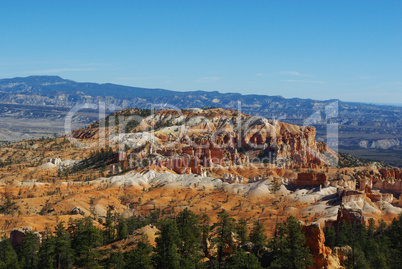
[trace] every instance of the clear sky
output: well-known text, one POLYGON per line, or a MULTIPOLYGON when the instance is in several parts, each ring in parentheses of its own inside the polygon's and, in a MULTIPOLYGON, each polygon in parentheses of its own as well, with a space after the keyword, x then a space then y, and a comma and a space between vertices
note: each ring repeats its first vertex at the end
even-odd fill
POLYGON ((402 1, 283 1, 238 1, 234 0, 192 1, 143 0, 139 1, 71 1, 30 1, 0 1, 0 78, 35 75, 55 75, 83 82, 109 82, 140 87, 161 88, 183 91, 198 90, 263 94, 318 99, 329 99, 336 98, 347 101, 386 103, 402 103, 402 1))

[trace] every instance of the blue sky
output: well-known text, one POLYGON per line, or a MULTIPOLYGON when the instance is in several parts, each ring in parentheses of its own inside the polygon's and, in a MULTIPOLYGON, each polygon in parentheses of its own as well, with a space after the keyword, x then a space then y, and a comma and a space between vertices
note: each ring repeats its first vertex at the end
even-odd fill
POLYGON ((319 99, 329 99, 336 98, 347 101, 386 103, 402 103, 402 1, 222 1, 72 1, 1 1, 0 32, 0 78, 35 75, 56 75, 78 81, 99 82, 109 82, 140 87, 161 88, 183 91, 198 90, 260 94, 319 99))

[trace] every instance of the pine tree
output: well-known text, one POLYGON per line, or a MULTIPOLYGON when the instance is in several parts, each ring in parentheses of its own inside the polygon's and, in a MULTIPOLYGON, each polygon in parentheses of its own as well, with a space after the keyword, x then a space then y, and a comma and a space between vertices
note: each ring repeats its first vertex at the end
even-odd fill
POLYGON ((78 266, 83 267, 94 267, 98 266, 96 258, 98 258, 98 253, 93 249, 101 245, 102 241, 101 231, 94 226, 92 218, 87 217, 84 219, 80 219, 72 222, 69 227, 72 232, 72 247, 75 251, 76 257, 76 262, 78 266))
POLYGON ((200 218, 201 239, 201 243, 203 252, 205 257, 208 257, 209 255, 209 246, 208 242, 211 230, 210 219, 210 217, 206 214, 204 213, 200 218))
POLYGON ((348 224, 344 227, 346 227, 346 231, 344 231, 343 240, 346 240, 346 244, 350 246, 352 249, 348 256, 347 262, 348 264, 347 268, 366 268, 367 266, 364 252, 361 246, 365 246, 367 241, 367 231, 364 224, 356 223, 352 224, 348 224))
POLYGON ((192 212, 186 208, 177 215, 176 220, 176 224, 178 229, 180 240, 181 241, 178 246, 178 251, 181 257, 180 262, 180 266, 183 268, 196 268, 197 265, 201 257, 199 254, 199 238, 201 234, 200 226, 199 228, 198 223, 198 217, 192 212))
POLYGON ((375 230, 375 220, 372 218, 370 218, 368 222, 369 223, 368 230, 368 235, 369 237, 373 237, 375 230))
POLYGON ((250 240, 253 244, 253 251, 256 256, 260 258, 261 258, 263 248, 266 247, 267 243, 267 236, 264 234, 265 230, 263 225, 258 221, 256 221, 253 226, 252 230, 250 234, 250 240))
POLYGON ((118 252, 111 252, 109 259, 107 260, 107 264, 106 268, 111 269, 122 269, 126 267, 125 261, 124 260, 124 256, 120 249, 118 252))
POLYGON ((347 269, 369 269, 369 267, 366 260, 365 255, 360 246, 357 246, 352 249, 354 251, 349 252, 346 259, 345 264, 347 269))
MULTIPOLYGON (((381 269, 388 268, 387 264, 387 260, 386 258, 380 249, 380 244, 373 238, 369 238, 366 242, 366 244, 362 246, 362 249, 365 255, 365 259, 367 260, 367 265, 371 268, 381 269)), ((370 232, 370 227, 369 230, 370 232)))
POLYGON ((342 222, 339 227, 339 230, 336 239, 336 245, 341 246, 350 245, 350 241, 353 236, 353 230, 352 225, 348 223, 342 222))
POLYGON ((325 234, 325 245, 331 248, 335 247, 336 245, 337 238, 335 230, 333 227, 330 227, 326 229, 325 234))
POLYGON ((71 243, 70 236, 64 226, 64 222, 59 222, 56 227, 55 230, 55 239, 54 237, 55 245, 55 268, 59 269, 63 268, 64 269, 69 269, 73 267, 74 259, 73 250, 71 247, 71 243))
POLYGON ((30 231, 25 234, 25 237, 19 250, 18 254, 20 261, 21 267, 25 269, 26 268, 27 269, 36 268, 36 267, 38 263, 38 255, 37 255, 39 248, 39 238, 34 232, 30 231))
POLYGON ((400 267, 402 263, 402 214, 400 214, 398 218, 393 220, 391 224, 388 228, 384 233, 387 238, 389 238, 389 243, 390 257, 389 262, 390 268, 400 268, 400 267))
POLYGON ((246 254, 244 250, 240 249, 240 250, 231 256, 226 260, 225 261, 225 268, 230 269, 262 269, 257 257, 253 254, 246 254))
POLYGON ((104 243, 107 244, 113 241, 114 240, 115 230, 113 223, 113 218, 110 208, 107 212, 106 220, 104 224, 104 228, 103 232, 104 236, 104 243))
POLYGON ((124 218, 120 217, 119 218, 117 228, 117 238, 120 240, 127 238, 128 234, 128 227, 127 222, 124 218))
POLYGON ((20 268, 18 258, 16 253, 12 247, 12 246, 8 238, 2 238, 0 242, 0 269, 18 269, 20 268))
POLYGON ((231 252, 233 251, 233 241, 232 234, 234 230, 235 226, 235 220, 223 209, 218 215, 218 222, 213 225, 213 227, 216 231, 215 230, 216 235, 213 241, 216 245, 218 249, 217 253, 218 263, 222 263, 224 256, 228 254, 225 251, 225 248, 231 252))
POLYGON ((180 258, 178 252, 178 247, 177 247, 180 243, 179 237, 179 233, 175 222, 171 220, 163 220, 161 223, 160 234, 158 238, 156 238, 156 244, 155 253, 153 258, 155 262, 156 268, 165 269, 173 269, 180 268, 180 258))
POLYGON ((287 222, 277 224, 275 234, 273 239, 269 242, 269 246, 273 251, 272 253, 273 257, 273 261, 271 264, 271 268, 275 268, 298 269, 307 268, 312 265, 312 256, 309 251, 308 247, 304 246, 306 239, 302 231, 301 226, 298 220, 291 215, 286 221, 287 222))
POLYGON ((38 263, 38 268, 45 269, 50 269, 54 268, 55 252, 55 241, 51 231, 47 228, 46 231, 45 235, 42 237, 42 241, 41 246, 38 253, 39 260, 38 263))
POLYGON ((248 241, 248 233, 247 222, 244 218, 240 218, 242 219, 239 219, 236 225, 236 230, 235 228, 239 240, 241 245, 243 245, 247 243, 248 241))
POLYGON ((151 269, 153 268, 152 261, 150 255, 152 251, 152 247, 149 243, 147 236, 143 234, 141 239, 138 243, 136 248, 127 253, 125 258, 126 262, 126 267, 124 268, 131 269, 151 269))

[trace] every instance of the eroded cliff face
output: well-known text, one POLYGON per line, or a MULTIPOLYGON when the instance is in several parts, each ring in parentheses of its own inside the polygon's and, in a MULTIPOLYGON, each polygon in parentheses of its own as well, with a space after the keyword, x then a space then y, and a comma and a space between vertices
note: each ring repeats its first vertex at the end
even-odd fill
POLYGON ((362 171, 355 172, 353 176, 356 182, 356 189, 369 193, 373 190, 378 190, 400 194, 402 193, 402 169, 398 168, 394 168, 378 169, 368 167, 362 171))
POLYGON ((108 117, 106 123, 91 124, 90 128, 73 131, 73 137, 86 143, 104 138, 114 144, 122 143, 131 149, 131 156, 141 160, 146 157, 153 157, 151 162, 156 165, 162 165, 179 173, 193 173, 200 174, 203 168, 218 166, 224 167, 254 163, 270 163, 273 167, 288 168, 308 168, 327 167, 336 162, 337 156, 326 144, 315 142, 316 131, 314 127, 303 127, 246 115, 233 110, 215 109, 204 110, 200 109, 174 110, 162 110, 145 117, 135 116, 138 111, 133 109, 119 112, 108 117), (110 126, 106 129, 99 129, 99 126, 110 126), (113 124, 118 117, 118 125, 113 124), (121 133, 121 129, 130 133, 121 133), (135 125, 129 122, 136 121, 135 125))
POLYGON ((305 173, 298 173, 297 179, 292 181, 293 185, 294 185, 298 188, 306 188, 317 187, 322 186, 320 187, 328 186, 329 182, 326 174, 324 173, 323 173, 303 172, 305 173))
MULTIPOLYGON (((263 164, 271 168, 302 169, 315 169, 326 168, 337 163, 338 155, 325 144, 315 141, 316 131, 314 127, 304 127, 256 117, 252 117, 232 110, 214 109, 160 110, 145 116, 137 109, 128 109, 109 116, 106 121, 93 124, 89 128, 73 131, 72 135, 82 143, 98 145, 99 140, 125 148, 129 148, 127 155, 138 164, 147 158, 146 164, 163 167, 180 174, 201 174, 213 168, 221 167, 225 169, 235 166, 249 167, 255 164, 263 164), (99 128, 99 126, 110 126, 107 128, 99 128)), ((402 194, 402 169, 377 169, 369 167, 365 170, 348 171, 348 175, 340 174, 335 180, 335 184, 341 186, 370 193, 373 188, 402 194)), ((297 188, 327 186, 330 182, 326 173, 322 171, 300 172, 297 178, 290 180, 297 188)), ((123 162, 123 165, 132 167, 133 163, 123 162)), ((251 173, 251 177, 259 175, 251 173)))

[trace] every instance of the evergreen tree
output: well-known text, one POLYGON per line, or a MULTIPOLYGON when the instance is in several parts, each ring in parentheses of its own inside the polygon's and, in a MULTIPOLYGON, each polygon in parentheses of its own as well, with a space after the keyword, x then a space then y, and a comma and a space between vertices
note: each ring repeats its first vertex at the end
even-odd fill
POLYGON ((163 220, 161 223, 160 234, 158 238, 156 238, 156 244, 155 253, 153 257, 155 264, 156 268, 165 269, 173 269, 180 268, 180 258, 178 252, 178 245, 180 244, 179 233, 175 222, 171 220, 163 220))
POLYGON ((400 214, 398 218, 399 219, 394 219, 390 226, 388 228, 384 233, 384 237, 385 235, 389 240, 389 250, 391 251, 387 252, 390 254, 389 264, 392 269, 400 268, 402 264, 402 214, 400 214))
POLYGON ((264 234, 265 230, 262 224, 258 221, 257 220, 254 224, 254 225, 250 234, 250 240, 253 244, 253 251, 255 255, 259 258, 261 258, 263 248, 267 245, 267 236, 264 234))
POLYGON ((100 230, 93 225, 93 220, 89 217, 85 217, 87 218, 77 220, 72 222, 69 227, 72 235, 72 246, 75 251, 76 257, 76 264, 81 267, 97 267, 98 265, 96 258, 98 258, 98 254, 95 250, 96 247, 100 246, 102 242, 102 238, 100 230))
POLYGON ((375 230, 375 220, 372 218, 370 218, 368 222, 369 223, 368 230, 368 235, 369 237, 373 237, 375 230))
POLYGON ((202 268, 215 269, 225 268, 221 266, 223 266, 223 265, 219 263, 219 262, 216 258, 216 257, 211 256, 213 257, 210 257, 208 261, 203 264, 204 267, 200 267, 202 268))
POLYGON ((45 269, 50 269, 54 268, 55 252, 55 241, 51 231, 47 228, 45 234, 42 238, 42 242, 38 253, 39 260, 38 261, 38 268, 45 269))
POLYGON ((16 253, 12 247, 12 246, 8 238, 2 238, 0 242, 0 269, 18 269, 20 268, 18 258, 16 253))
POLYGON ((107 214, 105 222, 103 225, 104 225, 104 232, 103 230, 104 238, 104 243, 107 244, 113 241, 114 240, 115 230, 113 220, 113 216, 111 211, 110 208, 107 212, 107 214))
POLYGON ((353 230, 352 225, 348 223, 342 222, 339 227, 339 230, 336 239, 336 244, 337 246, 341 246, 350 245, 350 241, 353 236, 353 230))
POLYGON ((74 259, 74 255, 73 250, 71 247, 71 241, 70 236, 64 226, 64 222, 59 222, 56 227, 55 230, 55 235, 54 239, 55 247, 55 268, 60 269, 69 269, 73 267, 74 259))
MULTIPOLYGON (((362 246, 359 245, 359 249, 361 246, 363 251, 364 252, 368 267, 372 268, 381 269, 388 268, 387 264, 387 260, 384 254, 380 249, 380 243, 376 242, 374 238, 369 238, 366 242, 366 244, 362 246)), ((369 228, 369 233, 370 231, 370 226, 369 228)))
POLYGON ((298 220, 291 215, 286 221, 287 222, 277 224, 275 234, 273 239, 269 242, 269 246, 272 250, 273 260, 271 264, 271 268, 275 268, 298 269, 307 268, 313 264, 312 256, 308 249, 305 245, 306 239, 302 231, 301 226, 298 220))
POLYGON ((253 254, 246 254, 244 250, 240 249, 240 250, 225 260, 225 268, 230 269, 262 269, 261 265, 260 265, 257 257, 253 254))
POLYGON ((196 268, 197 265, 201 257, 199 253, 199 239, 201 234, 201 230, 198 224, 198 217, 191 211, 186 208, 177 215, 176 220, 176 224, 178 229, 180 240, 181 241, 178 246, 178 251, 181 257, 180 262, 180 266, 183 268, 196 268))
POLYGON ((344 230, 340 232, 342 240, 345 240, 344 245, 348 245, 352 248, 350 253, 348 254, 347 265, 348 268, 365 268, 367 267, 364 250, 361 248, 366 245, 367 239, 367 231, 365 225, 358 223, 348 224, 344 225, 344 230))
POLYGON ((119 217, 118 221, 117 230, 117 238, 120 240, 127 238, 128 234, 128 227, 127 222, 124 218, 120 217, 119 217))
POLYGON ((39 238, 34 232, 30 231, 25 234, 25 237, 19 250, 18 254, 20 261, 21 267, 25 269, 26 268, 27 269, 36 268, 36 267, 38 263, 38 255, 37 255, 39 248, 39 238))
POLYGON ((354 250, 348 253, 346 261, 345 260, 345 265, 347 269, 368 269, 370 268, 367 263, 364 252, 362 250, 360 247, 361 246, 356 246, 351 250, 354 250))
POLYGON ((331 248, 335 247, 336 246, 337 238, 336 232, 334 228, 332 227, 330 227, 326 229, 325 234, 325 245, 331 248))
POLYGON ((153 268, 152 261, 150 255, 152 251, 152 248, 150 244, 146 235, 142 235, 142 239, 138 242, 137 247, 132 250, 126 254, 126 267, 124 268, 131 269, 151 269, 153 268))
POLYGON ((123 221, 127 224, 127 230, 128 234, 129 234, 136 230, 149 224, 150 224, 150 222, 149 218, 147 218, 139 220, 138 217, 134 216, 132 216, 128 218, 123 221))
POLYGON ((109 259, 108 259, 106 268, 111 269, 122 269, 126 267, 125 265, 124 256, 120 249, 118 252, 112 252, 110 255, 109 259))
POLYGON ((210 217, 206 214, 204 213, 200 218, 201 237, 201 243, 203 252, 205 257, 208 257, 209 255, 209 249, 208 242, 211 230, 210 221, 210 217))
POLYGON ((239 240, 241 245, 243 245, 247 243, 248 241, 248 233, 247 222, 244 218, 240 218, 242 219, 239 219, 236 225, 236 230, 235 228, 239 240))
POLYGON ((215 230, 216 235, 213 241, 216 245, 218 249, 217 251, 218 259, 218 263, 222 263, 224 256, 229 254, 225 252, 225 248, 231 252, 233 251, 233 241, 232 234, 234 230, 235 226, 235 220, 223 209, 218 215, 218 222, 213 225, 213 227, 216 231, 215 230))

